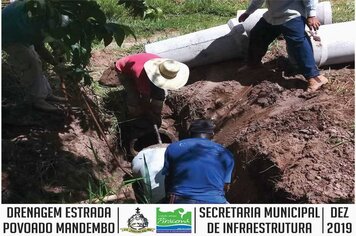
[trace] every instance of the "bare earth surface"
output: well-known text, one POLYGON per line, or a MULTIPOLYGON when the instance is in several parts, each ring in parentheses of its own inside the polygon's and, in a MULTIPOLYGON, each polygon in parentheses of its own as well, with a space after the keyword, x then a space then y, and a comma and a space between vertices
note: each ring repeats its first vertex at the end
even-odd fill
MULTIPOLYGON (((288 67, 283 42, 279 42, 264 58, 265 68, 237 73, 237 69, 244 64, 240 60, 224 62, 192 69, 189 84, 178 91, 172 91, 166 101, 164 112, 164 127, 182 139, 186 136, 186 129, 190 121, 195 118, 209 118, 215 120, 216 126, 214 140, 231 150, 236 159, 236 169, 233 176, 233 184, 228 196, 230 203, 267 203, 296 202, 313 203, 354 202, 355 161, 354 156, 354 63, 322 68, 321 72, 330 79, 330 83, 317 92, 311 93, 305 92, 306 82, 300 75, 288 75, 288 67)), ((114 191, 125 194, 118 202, 133 201, 131 190, 121 187, 124 175, 103 139, 99 137, 97 131, 84 106, 72 99, 71 105, 76 107, 74 114, 50 115, 32 110, 24 105, 13 106, 14 94, 3 91, 14 84, 6 82, 3 86, 2 175, 2 202, 77 202, 88 199, 88 187, 99 189, 103 182, 114 191)), ((94 52, 92 59, 92 66, 95 70, 94 77, 98 79, 116 58, 126 54, 116 49, 111 48, 94 52)), ((107 138, 113 147, 116 143, 115 133, 106 133, 107 138)), ((3 74, 3 80, 12 76, 3 74)))

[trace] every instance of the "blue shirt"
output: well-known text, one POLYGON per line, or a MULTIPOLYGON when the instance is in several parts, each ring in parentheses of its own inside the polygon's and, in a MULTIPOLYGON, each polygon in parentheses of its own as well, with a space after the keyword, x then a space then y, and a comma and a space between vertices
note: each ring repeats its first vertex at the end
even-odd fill
POLYGON ((2 41, 4 44, 11 43, 20 43, 28 46, 33 44, 37 42, 42 38, 41 34, 41 30, 45 24, 45 20, 32 20, 28 17, 28 13, 25 6, 26 1, 17 1, 5 7, 2 11, 2 41))
POLYGON ((166 175, 167 187, 166 192, 171 193, 192 199, 202 201, 209 203, 226 203, 224 188, 225 183, 231 183, 231 176, 234 166, 234 158, 230 151, 229 151, 219 144, 203 138, 190 138, 173 143, 169 145, 165 153, 165 162, 161 174, 166 175))

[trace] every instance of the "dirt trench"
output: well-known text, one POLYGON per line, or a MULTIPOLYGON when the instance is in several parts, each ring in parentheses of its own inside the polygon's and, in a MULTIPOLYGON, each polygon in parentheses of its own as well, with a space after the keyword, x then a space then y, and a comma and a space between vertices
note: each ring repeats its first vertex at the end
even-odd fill
POLYGON ((330 82, 317 92, 311 93, 305 92, 307 84, 303 77, 292 70, 289 66, 283 41, 279 41, 279 46, 272 47, 263 60, 264 68, 240 72, 236 70, 244 64, 241 60, 234 60, 193 68, 187 85, 177 91, 170 91, 164 106, 162 128, 175 135, 177 139, 186 138, 188 125, 193 119, 200 118, 213 119, 216 126, 214 140, 231 150, 235 157, 235 168, 232 187, 227 196, 230 203, 335 203, 339 202, 350 203, 354 202, 354 81, 354 63, 321 68, 321 73, 328 77, 330 82))
MULTIPOLYGON (((235 168, 231 190, 227 194, 228 200, 233 203, 353 203, 355 198, 354 193, 355 170, 354 151, 354 63, 321 68, 321 72, 329 78, 330 82, 320 90, 314 93, 305 93, 306 82, 300 75, 291 73, 285 57, 286 53, 279 42, 277 47, 272 47, 264 59, 264 68, 245 72, 237 72, 237 68, 243 65, 242 61, 234 60, 191 69, 191 73, 188 85, 177 91, 170 91, 163 110, 163 123, 161 127, 180 139, 187 137, 186 131, 191 121, 196 118, 204 118, 213 119, 216 125, 214 140, 231 150, 235 157, 235 168)), ((36 111, 25 105, 20 103, 22 92, 12 74, 6 74, 3 69, 2 160, 2 203, 39 203, 78 202, 88 199, 88 189, 99 192, 107 188, 124 195, 116 202, 120 203, 135 202, 131 188, 121 189, 125 173, 118 166, 102 137, 99 136, 92 120, 80 102, 71 101, 72 116, 47 114, 36 111)), ((92 63, 96 77, 100 77, 120 53, 107 49, 93 52, 92 63)), ((134 144, 137 150, 151 144, 155 136, 151 134, 134 144)), ((110 115, 123 103, 119 96, 112 96, 116 103, 111 105, 113 109, 110 115)), ((112 146, 117 145, 117 137, 107 131, 106 136, 112 146)), ((53 84, 54 91, 59 91, 59 84, 53 84)), ((122 160, 129 171, 129 162, 124 162, 121 155, 122 160)), ((104 122, 110 123, 110 116, 104 122)))
POLYGON ((186 131, 190 121, 196 118, 212 119, 216 125, 214 140, 228 148, 235 156, 235 170, 233 176, 232 188, 227 195, 230 203, 354 203, 354 90, 353 86, 354 70, 351 66, 331 68, 322 72, 332 81, 319 91, 312 93, 305 92, 306 82, 301 76, 284 76, 284 72, 277 68, 285 59, 281 58, 259 70, 236 73, 239 62, 229 62, 193 69, 190 84, 179 90, 171 92, 166 102, 167 106, 164 115, 168 130, 182 138, 186 137, 186 131))

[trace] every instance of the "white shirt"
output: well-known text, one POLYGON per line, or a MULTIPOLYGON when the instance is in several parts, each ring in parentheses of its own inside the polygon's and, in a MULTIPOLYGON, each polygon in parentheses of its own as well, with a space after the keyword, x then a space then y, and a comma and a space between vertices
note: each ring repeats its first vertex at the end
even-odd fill
POLYGON ((263 5, 264 2, 266 2, 266 6, 268 10, 263 16, 265 20, 269 23, 273 25, 279 25, 284 23, 294 18, 301 16, 305 17, 316 16, 316 10, 317 0, 252 0, 246 12, 247 14, 251 14, 263 5))

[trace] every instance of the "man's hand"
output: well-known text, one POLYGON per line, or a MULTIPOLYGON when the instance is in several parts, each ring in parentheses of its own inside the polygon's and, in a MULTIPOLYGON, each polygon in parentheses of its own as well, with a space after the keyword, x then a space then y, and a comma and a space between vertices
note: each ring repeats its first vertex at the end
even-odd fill
POLYGON ((307 25, 310 30, 314 30, 315 31, 319 29, 320 25, 320 23, 318 19, 316 19, 318 18, 314 16, 312 17, 308 17, 307 20, 307 25))
POLYGON ((249 16, 249 14, 248 14, 245 12, 241 15, 240 16, 238 19, 239 22, 244 22, 249 16))

